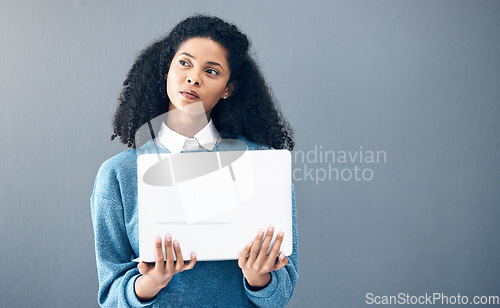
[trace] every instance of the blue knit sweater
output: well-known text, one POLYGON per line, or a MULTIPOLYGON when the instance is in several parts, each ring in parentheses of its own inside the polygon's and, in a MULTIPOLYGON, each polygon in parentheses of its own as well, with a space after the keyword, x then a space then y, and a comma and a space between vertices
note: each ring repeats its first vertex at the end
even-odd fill
MULTIPOLYGON (((151 140, 138 150, 132 149, 121 153, 105 161, 98 171, 91 200, 91 211, 95 237, 95 245, 99 284, 98 299, 99 304, 104 307, 273 307, 285 307, 292 295, 298 280, 298 241, 294 190, 292 185, 293 215, 293 254, 288 257, 289 263, 282 269, 271 272, 271 281, 267 287, 257 291, 251 290, 245 280, 236 260, 222 261, 198 261, 192 269, 174 275, 168 285, 159 292, 156 297, 147 302, 141 302, 137 297, 134 290, 134 283, 139 274, 136 262, 131 261, 139 255, 138 230, 137 184, 137 155, 144 153, 168 153, 167 149, 157 146, 151 140)), ((216 147, 214 151, 234 150, 234 144, 224 138, 216 147)), ((238 137, 248 145, 248 150, 271 149, 249 141, 243 137, 238 137)))

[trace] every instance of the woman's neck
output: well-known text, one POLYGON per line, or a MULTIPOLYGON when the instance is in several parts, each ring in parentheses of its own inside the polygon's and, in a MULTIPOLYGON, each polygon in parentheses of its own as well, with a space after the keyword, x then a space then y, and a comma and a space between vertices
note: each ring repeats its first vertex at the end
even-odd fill
POLYGON ((210 111, 203 114, 197 115, 181 112, 177 110, 172 110, 167 113, 167 117, 166 124, 169 128, 178 133, 189 138, 191 138, 208 124, 210 117, 210 111))

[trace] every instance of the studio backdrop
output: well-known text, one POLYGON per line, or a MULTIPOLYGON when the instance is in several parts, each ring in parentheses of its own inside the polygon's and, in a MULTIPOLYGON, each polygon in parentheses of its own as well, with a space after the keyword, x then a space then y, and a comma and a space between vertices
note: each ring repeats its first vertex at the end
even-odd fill
POLYGON ((292 154, 292 171, 298 215, 300 279, 289 307, 359 307, 397 299, 399 304, 434 299, 436 304, 472 302, 491 303, 500 296, 500 81, 500 1, 401 1, 391 0, 369 1, 156 1, 0 1, 0 102, 1 110, 0 247, 3 261, 0 273, 0 307, 97 307, 97 275, 89 199, 98 167, 107 159, 127 149, 117 141, 110 141, 112 119, 125 75, 141 49, 170 30, 179 21, 195 13, 216 15, 237 25, 252 40, 252 50, 283 113, 294 129, 296 146, 292 154))

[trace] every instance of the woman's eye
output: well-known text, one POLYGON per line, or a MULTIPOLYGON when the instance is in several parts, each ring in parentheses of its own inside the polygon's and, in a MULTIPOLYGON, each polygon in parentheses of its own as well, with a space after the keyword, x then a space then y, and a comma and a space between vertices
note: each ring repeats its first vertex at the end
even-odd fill
POLYGON ((189 66, 189 63, 185 62, 187 61, 181 60, 178 62, 182 65, 180 66, 189 66))
POLYGON ((217 75, 219 74, 218 71, 217 71, 213 69, 209 69, 205 71, 208 72, 206 73, 213 75, 217 75))

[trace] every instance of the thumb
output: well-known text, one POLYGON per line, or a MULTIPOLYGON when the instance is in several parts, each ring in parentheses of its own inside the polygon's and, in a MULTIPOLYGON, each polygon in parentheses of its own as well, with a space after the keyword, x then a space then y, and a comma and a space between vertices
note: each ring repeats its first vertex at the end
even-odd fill
POLYGON ((137 266, 138 269, 140 274, 144 275, 150 271, 151 269, 146 263, 141 261, 137 266))
POLYGON ((278 257, 273 270, 278 270, 282 268, 288 264, 288 259, 283 252, 281 252, 278 257))

